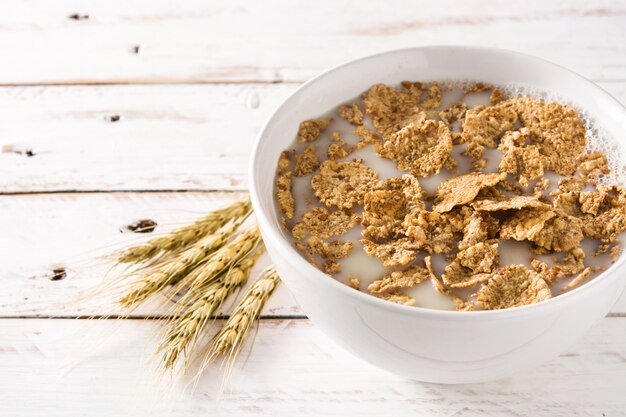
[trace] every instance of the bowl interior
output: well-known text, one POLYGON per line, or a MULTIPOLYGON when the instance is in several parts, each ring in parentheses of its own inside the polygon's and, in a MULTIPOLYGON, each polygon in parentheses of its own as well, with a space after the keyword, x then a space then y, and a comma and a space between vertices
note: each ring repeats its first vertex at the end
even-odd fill
MULTIPOLYGON (((592 118, 605 135, 618 139, 626 130, 626 111, 620 103, 594 84, 566 69, 538 58, 509 51, 486 48, 453 46, 415 48, 393 51, 360 59, 334 68, 307 82, 281 104, 266 124, 257 141, 251 161, 250 186, 257 217, 263 231, 285 251, 287 255, 300 257, 288 241, 280 225, 273 195, 273 184, 275 169, 280 152, 288 147, 294 139, 300 122, 307 119, 314 118, 357 96, 376 83, 385 83, 395 85, 404 80, 417 81, 452 81, 475 80, 501 85, 530 87, 543 92, 549 92, 561 101, 582 109, 592 118)), ((615 141, 620 149, 614 150, 626 156, 623 143, 615 141)))

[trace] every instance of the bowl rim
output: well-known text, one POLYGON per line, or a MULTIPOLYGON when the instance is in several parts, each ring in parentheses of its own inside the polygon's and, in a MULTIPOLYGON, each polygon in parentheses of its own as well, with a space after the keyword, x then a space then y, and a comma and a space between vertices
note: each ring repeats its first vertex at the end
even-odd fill
MULTIPOLYGON (((407 306, 383 300, 359 290, 355 290, 333 278, 316 268, 303 258, 279 231, 271 223, 267 214, 262 210, 262 206, 256 187, 255 168, 259 162, 257 158, 259 149, 275 116, 288 104, 290 100, 319 79, 328 76, 340 69, 359 62, 394 54, 435 49, 442 49, 452 51, 461 49, 481 53, 493 53, 516 56, 531 61, 536 61, 572 75, 578 80, 601 94, 626 116, 626 107, 609 93, 590 80, 563 66, 533 55, 501 48, 464 45, 428 45, 394 49, 368 55, 342 63, 324 71, 303 83, 274 109, 263 125, 254 142, 248 168, 249 190, 255 217, 261 226, 261 230, 270 234, 269 238, 280 250, 290 263, 296 263, 302 274, 313 276, 320 281, 320 285, 326 286, 374 307, 385 309, 389 312, 412 314, 418 316, 440 319, 459 319, 463 320, 484 319, 501 319, 525 313, 540 313, 570 302, 613 277, 613 281, 619 279, 619 274, 614 273, 626 263, 626 254, 623 255, 608 268, 592 280, 568 292, 538 303, 497 310, 483 310, 469 311, 443 310, 417 306, 407 306)), ((272 177, 275 176, 272 164, 272 177)))

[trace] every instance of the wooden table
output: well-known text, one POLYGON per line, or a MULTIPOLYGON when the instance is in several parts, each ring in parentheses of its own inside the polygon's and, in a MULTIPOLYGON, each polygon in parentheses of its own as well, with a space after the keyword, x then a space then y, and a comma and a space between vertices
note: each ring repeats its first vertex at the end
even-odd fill
POLYGON ((445 386, 409 381, 375 369, 339 349, 305 318, 283 286, 267 305, 253 351, 245 364, 239 361, 229 388, 220 394, 221 370, 212 367, 193 393, 182 384, 158 383, 148 364, 159 322, 138 311, 127 321, 74 319, 86 315, 114 315, 120 312, 112 303, 74 304, 75 297, 100 282, 109 265, 94 256, 139 240, 138 235, 118 232, 121 227, 139 219, 153 219, 159 223, 156 233, 169 230, 243 193, 247 188, 246 169, 251 144, 260 127, 276 105, 304 81, 324 69, 357 57, 388 49, 431 44, 473 44, 508 48, 547 58, 592 79, 622 102, 626 102, 626 1, 552 1, 533 0, 497 4, 486 0, 421 2, 410 6, 401 1, 262 1, 227 0, 170 2, 115 0, 92 2, 34 0, 6 5, 0 14, 0 107, 0 285, 0 416, 140 416, 251 415, 286 416, 319 415, 403 415, 626 416, 626 296, 585 338, 554 361, 512 379, 480 385, 445 386), (48 274, 56 265, 68 268, 68 278, 52 282, 48 274))

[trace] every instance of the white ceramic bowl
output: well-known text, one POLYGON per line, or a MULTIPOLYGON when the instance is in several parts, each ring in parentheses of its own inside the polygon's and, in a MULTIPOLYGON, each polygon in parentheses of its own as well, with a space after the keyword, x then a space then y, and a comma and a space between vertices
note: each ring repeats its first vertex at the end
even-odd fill
POLYGON ((327 335, 350 352, 370 363, 394 373, 418 380, 442 383, 466 383, 497 379, 528 369, 554 357, 583 336, 594 323, 606 315, 626 285, 624 257, 591 282, 566 294, 538 304, 497 311, 455 312, 403 306, 384 301, 352 289, 317 270, 297 253, 286 238, 279 224, 273 193, 273 183, 278 155, 293 142, 300 121, 318 116, 361 93, 377 82, 396 84, 403 80, 429 81, 470 79, 500 84, 521 84, 552 92, 589 112, 610 135, 620 138, 626 131, 626 110, 613 98, 594 84, 566 69, 537 58, 504 50, 456 46, 436 46, 397 50, 364 58, 342 65, 324 73, 304 84, 278 107, 259 135, 251 159, 250 186, 253 205, 267 249, 282 279, 308 317, 327 335))

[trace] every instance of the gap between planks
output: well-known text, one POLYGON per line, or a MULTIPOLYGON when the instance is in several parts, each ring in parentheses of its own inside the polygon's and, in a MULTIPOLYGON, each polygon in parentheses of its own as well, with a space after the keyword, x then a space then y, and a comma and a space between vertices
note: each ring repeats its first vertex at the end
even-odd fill
MULTIPOLYGON (((228 79, 220 80, 209 80, 205 81, 199 80, 147 80, 143 81, 139 80, 125 81, 97 81, 91 82, 82 80, 75 82, 68 81, 58 82, 26 83, 4 83, 0 82, 0 88, 27 88, 56 87, 104 87, 127 86, 187 86, 234 85, 300 85, 315 77, 309 77, 295 80, 274 80, 252 79, 244 79, 232 80, 228 79)), ((595 83, 619 83, 626 82, 626 77, 622 78, 602 78, 592 77, 588 78, 583 76, 586 79, 595 83)), ((316 75, 320 75, 328 70, 327 68, 316 75)))
MULTIPOLYGON (((122 320, 143 320, 154 321, 169 320, 173 318, 173 316, 163 315, 165 316, 155 315, 138 315, 125 317, 120 315, 115 314, 106 316, 102 315, 90 316, 71 316, 73 315, 63 316, 35 315, 0 316, 0 320, 12 320, 16 319, 27 320, 122 320)), ((307 316, 303 315, 263 315, 258 319, 263 321, 278 320, 309 320, 307 316)), ((604 318, 606 319, 615 318, 626 318, 626 313, 608 313, 604 318)), ((226 320, 231 316, 225 315, 221 315, 211 318, 215 320, 226 320)))
MULTIPOLYGON (((141 315, 124 316, 117 314, 110 315, 96 315, 92 316, 84 315, 61 315, 57 316, 53 315, 28 315, 6 316, 0 316, 0 320, 11 320, 15 319, 28 320, 123 320, 143 320, 156 321, 169 320, 174 318, 177 316, 167 315, 141 315)), ((263 321, 272 320, 308 320, 308 317, 304 315, 282 315, 262 315, 258 318, 263 321)), ((226 320, 231 316, 227 315, 220 315, 212 318, 212 320, 226 320)), ((622 316, 626 318, 626 313, 622 316)))
MULTIPOLYGON (((157 85, 161 86, 198 85, 223 85, 230 84, 235 85, 256 84, 263 85, 270 84, 299 85, 309 80, 311 78, 305 78, 294 80, 267 80, 250 78, 252 79, 244 79, 232 80, 228 79, 218 80, 195 80, 191 79, 187 80, 154 80, 106 81, 97 81, 91 82, 83 80, 74 82, 70 81, 31 83, 4 83, 0 82, 0 88, 5 88, 30 87, 34 88, 45 87, 66 87, 127 86, 137 85, 144 86, 157 85)), ((618 79, 599 79, 591 81, 606 82, 621 82, 626 81, 626 78, 622 80, 618 79)))
POLYGON ((13 196, 36 195, 72 194, 107 194, 116 193, 137 194, 160 193, 201 193, 206 194, 217 193, 234 194, 232 195, 241 194, 248 191, 248 190, 212 188, 185 188, 181 189, 127 189, 87 190, 83 189, 77 190, 70 189, 52 190, 30 191, 12 191, 6 192, 0 191, 0 196, 13 196))
MULTIPOLYGON (((82 80, 75 82, 53 82, 31 83, 0 83, 0 88, 18 88, 62 87, 91 87, 100 86, 104 87, 125 86, 131 86, 135 85, 142 86, 149 86, 153 85, 164 86, 178 86, 183 85, 188 86, 199 85, 244 85, 248 84, 267 85, 301 85, 314 77, 312 77, 295 80, 275 80, 247 79, 231 80, 227 79, 221 80, 209 80, 205 81, 197 80, 166 80, 162 81, 156 80, 149 80, 143 81, 139 80, 127 81, 98 81, 90 82, 82 80)), ((626 78, 584 78, 595 83, 618 83, 625 82, 626 78)), ((319 71, 318 75, 327 71, 319 71)))

